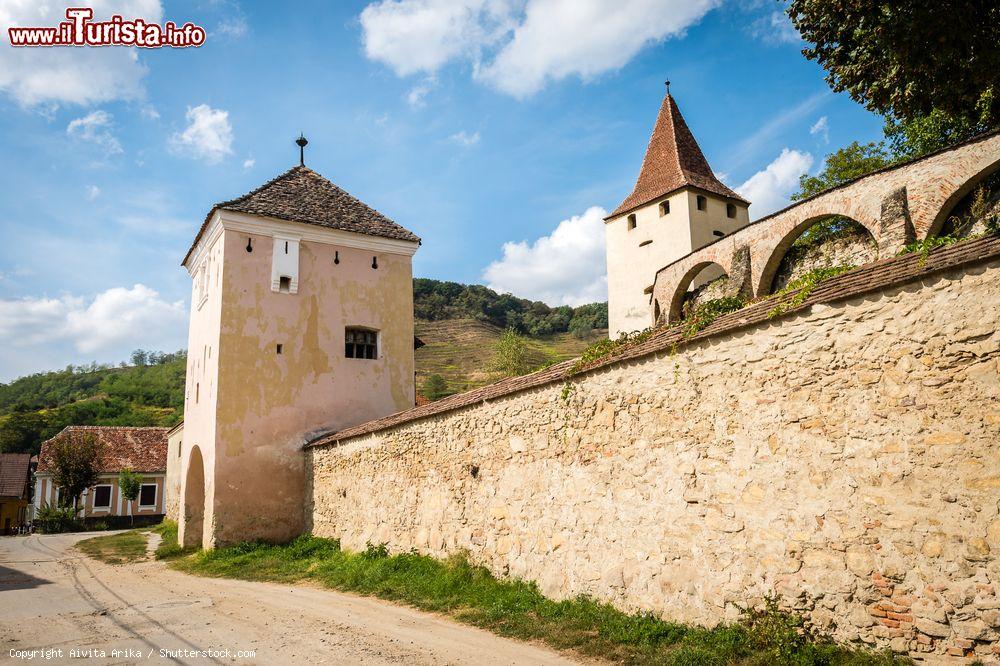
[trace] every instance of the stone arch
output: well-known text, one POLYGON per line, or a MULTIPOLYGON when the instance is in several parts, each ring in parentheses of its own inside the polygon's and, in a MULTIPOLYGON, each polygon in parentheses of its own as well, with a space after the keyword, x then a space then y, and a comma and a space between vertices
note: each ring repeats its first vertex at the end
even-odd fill
POLYGON ((846 218, 867 232, 867 236, 878 249, 879 230, 850 215, 846 215, 840 212, 825 212, 823 213, 810 215, 787 231, 765 254, 766 258, 762 261, 754 291, 756 297, 763 297, 772 293, 772 287, 776 276, 784 258, 788 255, 796 241, 808 230, 818 223, 831 218, 846 218))
POLYGON ((191 447, 184 482, 182 508, 180 513, 179 540, 182 547, 202 547, 204 539, 205 498, 206 500, 204 461, 199 447, 196 445, 191 447))
POLYGON ((713 261, 706 260, 694 264, 681 278, 672 292, 667 313, 668 322, 672 323, 680 320, 683 314, 684 300, 689 288, 698 276, 708 269, 715 268, 717 276, 711 278, 728 275, 724 267, 713 261))
POLYGON ((956 188, 947 196, 935 215, 925 237, 929 237, 939 234, 944 227, 949 217, 956 206, 961 200, 987 179, 1000 171, 1000 155, 998 157, 979 170, 956 188))

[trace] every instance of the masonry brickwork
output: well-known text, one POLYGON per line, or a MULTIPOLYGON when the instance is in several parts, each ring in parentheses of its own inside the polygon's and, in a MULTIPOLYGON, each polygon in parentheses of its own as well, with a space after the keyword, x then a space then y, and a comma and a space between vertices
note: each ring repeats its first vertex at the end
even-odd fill
POLYGON ((885 261, 835 279, 786 317, 768 319, 764 304, 728 316, 674 351, 671 334, 563 382, 566 366, 343 431, 308 447, 307 523, 314 534, 340 538, 347 549, 384 542, 394 551, 415 549, 441 558, 461 550, 496 573, 536 581, 545 594, 562 598, 586 593, 628 610, 649 610, 673 620, 711 625, 737 616, 739 607, 772 594, 833 637, 914 652, 976 656, 990 662, 1000 653, 1000 328, 1000 241, 986 238, 935 251, 928 259, 912 256, 885 261))
POLYGON ((783 257, 801 232, 822 218, 839 215, 851 218, 866 228, 877 242, 880 257, 893 256, 908 242, 940 232, 955 204, 1000 165, 1000 133, 993 133, 902 165, 878 171, 804 200, 742 228, 662 268, 657 272, 650 300, 650 324, 656 311, 662 314, 663 320, 675 321, 681 317, 681 307, 689 285, 706 268, 715 266, 738 282, 748 282, 755 297, 772 293, 774 278, 783 257), (749 264, 736 265, 733 258, 749 251, 749 264), (748 275, 735 275, 736 267, 748 271, 748 275))

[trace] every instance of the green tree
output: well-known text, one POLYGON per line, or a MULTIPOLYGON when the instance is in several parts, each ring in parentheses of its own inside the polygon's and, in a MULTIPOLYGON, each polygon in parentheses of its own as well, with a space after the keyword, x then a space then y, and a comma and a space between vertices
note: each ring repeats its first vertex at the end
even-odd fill
POLYGON ((450 394, 446 381, 440 374, 433 374, 427 377, 423 385, 423 395, 431 401, 435 401, 450 394))
POLYGON ((142 481, 142 477, 129 468, 125 468, 120 471, 118 481, 120 492, 122 497, 129 502, 129 514, 131 519, 130 523, 134 524, 134 517, 132 509, 132 503, 137 499, 141 489, 142 481))
POLYGON ((38 453, 43 436, 47 429, 48 423, 44 415, 36 411, 14 411, 0 423, 0 452, 7 453, 38 453))
POLYGON ((874 112, 903 121, 924 117, 936 110, 954 117, 966 116, 972 110, 985 103, 986 120, 995 124, 1000 116, 1000 107, 993 95, 1000 87, 1000 3, 992 0, 793 0, 787 10, 793 24, 810 46, 802 51, 807 58, 817 61, 827 72, 827 81, 835 92, 847 91, 852 98, 874 112))
POLYGON ((993 100, 994 94, 992 89, 985 93, 976 106, 964 113, 955 114, 938 109, 905 121, 890 118, 885 122, 884 133, 897 160, 912 159, 953 145, 1000 126, 1000 118, 993 112, 994 104, 993 100))
POLYGON ((530 369, 527 357, 527 348, 525 339, 512 328, 507 328, 495 344, 493 356, 487 365, 487 370, 499 378, 518 376, 527 373, 530 369))
POLYGON ((49 450, 49 462, 56 486, 62 488, 66 496, 71 497, 75 516, 78 511, 78 499, 83 491, 95 485, 98 479, 99 472, 100 444, 92 433, 70 433, 53 441, 49 450))

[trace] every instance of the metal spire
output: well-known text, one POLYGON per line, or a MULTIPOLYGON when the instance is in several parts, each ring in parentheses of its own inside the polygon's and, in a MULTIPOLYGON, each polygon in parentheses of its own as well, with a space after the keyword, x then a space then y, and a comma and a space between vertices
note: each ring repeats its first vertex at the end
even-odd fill
POLYGON ((294 142, 299 146, 300 150, 300 166, 304 166, 304 147, 308 144, 308 140, 300 133, 300 137, 294 142))

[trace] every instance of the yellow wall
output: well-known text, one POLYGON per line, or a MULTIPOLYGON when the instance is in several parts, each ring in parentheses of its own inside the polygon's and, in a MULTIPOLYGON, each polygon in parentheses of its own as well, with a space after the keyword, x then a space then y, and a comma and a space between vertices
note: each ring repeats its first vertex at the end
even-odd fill
POLYGON ((315 433, 339 429, 409 408, 414 403, 413 318, 411 255, 417 244, 383 243, 358 234, 332 233, 304 225, 254 218, 255 230, 226 228, 219 237, 221 280, 207 307, 218 307, 218 329, 211 318, 192 313, 189 359, 195 364, 193 376, 202 378, 200 402, 194 405, 189 382, 181 457, 185 462, 180 496, 186 497, 186 468, 192 446, 199 446, 205 462, 206 513, 202 546, 211 547, 249 539, 284 540, 301 533, 304 523, 303 505, 306 481, 301 446, 315 433), (272 291, 272 233, 290 234, 300 231, 297 294, 272 291), (379 359, 346 359, 344 334, 348 325, 379 330, 379 359), (252 238, 253 252, 246 252, 248 238, 252 238), (218 341, 210 354, 200 351, 218 341))

